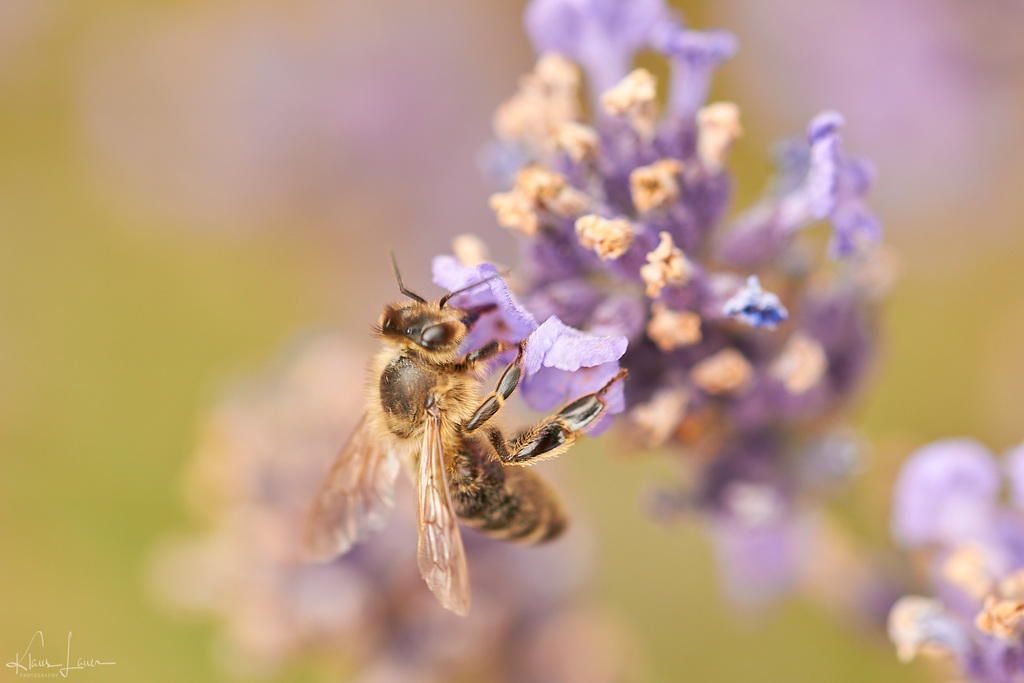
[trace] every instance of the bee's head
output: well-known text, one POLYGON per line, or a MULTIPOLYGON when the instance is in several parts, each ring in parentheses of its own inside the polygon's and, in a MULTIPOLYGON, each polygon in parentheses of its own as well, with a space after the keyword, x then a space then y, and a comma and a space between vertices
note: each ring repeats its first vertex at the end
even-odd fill
POLYGON ((440 357, 449 358, 454 356, 468 331, 464 312, 459 309, 440 305, 440 302, 415 302, 407 304, 395 304, 387 306, 382 314, 378 328, 379 334, 386 339, 405 345, 413 344, 421 350, 440 357))
POLYGON ((391 260, 399 290, 413 302, 406 304, 392 304, 385 308, 377 328, 377 333, 386 340, 424 352, 437 362, 452 362, 456 357, 460 346, 481 313, 488 309, 487 305, 469 311, 447 305, 451 298, 500 276, 496 273, 462 288, 446 294, 435 302, 429 302, 404 286, 394 254, 390 252, 391 260))

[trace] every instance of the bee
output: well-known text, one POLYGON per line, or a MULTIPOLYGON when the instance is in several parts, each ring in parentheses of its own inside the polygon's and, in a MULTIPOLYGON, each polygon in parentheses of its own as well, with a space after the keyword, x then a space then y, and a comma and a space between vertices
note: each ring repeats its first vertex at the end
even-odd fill
POLYGON ((405 288, 392 254, 392 263, 400 292, 412 301, 386 305, 374 332, 383 345, 370 365, 365 414, 320 487, 306 524, 304 545, 311 560, 327 561, 343 553, 383 525, 393 505, 393 488, 398 469, 404 464, 414 482, 417 498, 418 532, 418 567, 427 585, 445 608, 464 616, 468 611, 470 595, 467 564, 459 526, 460 522, 491 537, 535 544, 557 537, 566 526, 566 514, 557 496, 541 477, 521 466, 560 454, 572 445, 578 432, 599 417, 607 407, 604 397, 613 384, 627 375, 624 370, 597 391, 577 399, 510 441, 491 421, 519 384, 525 342, 516 345, 494 340, 462 356, 460 346, 479 317, 495 308, 461 309, 447 304, 454 295, 483 284, 484 280, 430 302, 405 288), (481 397, 481 380, 492 359, 516 349, 516 357, 503 371, 493 392, 481 397))

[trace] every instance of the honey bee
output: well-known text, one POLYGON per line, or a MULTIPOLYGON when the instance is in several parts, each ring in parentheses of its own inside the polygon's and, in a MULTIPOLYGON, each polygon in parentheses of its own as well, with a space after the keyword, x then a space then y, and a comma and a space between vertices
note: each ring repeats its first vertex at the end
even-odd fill
POLYGON ((447 304, 454 295, 483 284, 484 280, 430 302, 405 288, 392 255, 392 262, 401 293, 413 301, 386 305, 375 331, 383 346, 370 365, 366 413, 320 487, 308 519, 304 541, 310 559, 327 561, 341 554, 383 525, 393 504, 393 488, 398 469, 404 463, 417 491, 418 535, 418 565, 423 579, 445 608, 464 616, 468 611, 470 596, 468 570, 458 522, 492 537, 534 544, 556 538, 566 526, 566 514, 557 496, 537 474, 521 466, 558 455, 572 446, 578 431, 594 421, 606 408, 605 395, 613 384, 627 375, 623 370, 599 390, 577 399, 510 441, 491 421, 519 384, 525 342, 515 345, 495 340, 462 356, 459 347, 479 317, 495 308, 460 309, 447 304), (501 374, 494 391, 481 399, 480 382, 491 359, 516 349, 517 355, 501 374))

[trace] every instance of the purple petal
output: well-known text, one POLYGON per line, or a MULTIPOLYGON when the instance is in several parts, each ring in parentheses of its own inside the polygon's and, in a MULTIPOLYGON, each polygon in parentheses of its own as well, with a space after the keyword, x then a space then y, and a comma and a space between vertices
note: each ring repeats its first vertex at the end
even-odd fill
POLYGON ((840 140, 837 129, 830 129, 834 132, 819 135, 811 144, 811 166, 805 181, 804 192, 808 215, 806 221, 824 219, 833 211, 838 201, 839 172, 840 162, 840 140))
POLYGON ((834 209, 838 200, 839 177, 841 158, 839 128, 842 121, 838 114, 827 112, 816 116, 808 126, 808 139, 810 147, 810 162, 804 181, 789 194, 784 196, 780 202, 781 218, 787 232, 794 232, 814 221, 826 218, 834 209))
POLYGON ((843 116, 837 112, 833 111, 826 111, 819 114, 808 124, 807 135, 809 141, 812 145, 819 140, 837 135, 840 128, 845 124, 845 120, 843 116))
POLYGON ((873 186, 876 173, 874 165, 865 159, 855 158, 847 160, 844 169, 844 181, 847 185, 850 193, 856 196, 863 196, 873 186))
POLYGON ((883 234, 881 222, 858 198, 841 202, 831 216, 833 233, 826 251, 831 258, 837 259, 859 253, 865 245, 877 244, 881 241, 883 234))
POLYGON ((468 290, 451 298, 451 306, 466 309, 494 305, 498 308, 495 312, 482 315, 467 338, 465 346, 470 349, 477 348, 483 344, 495 339, 519 343, 538 327, 533 316, 517 302, 495 265, 485 263, 474 267, 466 267, 453 256, 437 256, 432 260, 433 282, 453 292, 468 286, 468 290))
POLYGON ((481 286, 473 287, 451 299, 451 304, 463 308, 469 308, 491 304, 496 302, 490 287, 483 284, 483 280, 498 270, 489 264, 483 264, 477 267, 469 267, 462 264, 456 257, 444 255, 434 257, 432 261, 432 279, 435 284, 452 292, 468 287, 478 282, 481 286), (479 270, 486 266, 490 266, 483 271, 479 270))
POLYGON ((529 376, 538 372, 542 366, 573 372, 583 367, 592 367, 616 361, 625 353, 628 341, 624 336, 612 337, 600 337, 566 326, 555 315, 545 321, 529 338, 523 360, 524 374, 529 376))
POLYGON ((844 123, 843 116, 831 111, 818 114, 808 127, 808 139, 811 145, 812 164, 805 185, 811 220, 817 220, 828 217, 832 225, 833 233, 827 252, 834 259, 853 255, 864 247, 881 241, 883 230, 880 222, 861 200, 873 182, 874 168, 863 160, 848 160, 842 155, 839 129, 844 123))
POLYGON ((526 9, 524 17, 525 27, 537 53, 556 52, 563 54, 577 62, 586 70, 591 82, 592 91, 597 95, 612 87, 628 73, 634 53, 647 42, 651 30, 667 13, 663 0, 532 0, 526 9))
POLYGON ((731 33, 722 30, 696 31, 688 29, 672 19, 665 19, 658 24, 651 35, 652 47, 672 61, 672 74, 669 107, 677 115, 689 121, 706 100, 713 70, 719 64, 735 55, 738 48, 736 39, 731 33))
POLYGON ((914 546, 935 542, 952 545, 987 536, 992 530, 995 508, 1000 487, 1000 473, 995 460, 988 450, 971 439, 949 439, 930 444, 916 451, 903 465, 894 487, 892 530, 894 538, 903 545, 914 546))
POLYGON ((728 262, 747 267, 770 261, 788 244, 792 235, 812 222, 826 217, 836 204, 838 196, 838 137, 821 134, 812 148, 804 146, 805 154, 801 160, 791 153, 788 161, 797 163, 782 167, 775 191, 780 193, 767 197, 740 215, 733 226, 723 239, 719 248, 721 254, 728 262))
POLYGON ((832 224, 833 232, 827 253, 833 258, 841 258, 860 251, 864 246, 879 242, 882 237, 882 224, 863 202, 863 196, 870 187, 874 176, 873 167, 863 160, 846 158, 842 152, 839 131, 844 119, 838 113, 827 111, 816 116, 808 126, 806 143, 788 145, 774 193, 740 216, 734 227, 721 242, 720 252, 726 260, 739 265, 752 266, 773 259, 788 243, 791 235, 816 221, 828 218, 832 224))
POLYGON ((734 317, 755 328, 775 329, 778 323, 788 319, 788 312, 775 294, 763 290, 756 275, 750 275, 745 286, 729 299, 725 303, 722 308, 722 314, 728 317, 734 317))

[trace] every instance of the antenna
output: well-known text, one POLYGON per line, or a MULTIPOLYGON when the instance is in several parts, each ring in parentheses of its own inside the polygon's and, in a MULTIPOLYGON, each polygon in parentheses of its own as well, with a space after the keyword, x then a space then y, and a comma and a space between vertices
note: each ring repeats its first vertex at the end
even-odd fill
POLYGON ((405 288, 403 284, 396 258, 393 249, 389 249, 389 252, 394 273, 401 293, 406 296, 420 303, 426 303, 425 299, 411 291, 405 288))
POLYGON ((453 292, 450 292, 441 297, 439 301, 439 307, 442 309, 451 298, 461 293, 500 277, 501 277, 509 272, 505 270, 493 274, 479 281, 459 289, 453 292))

